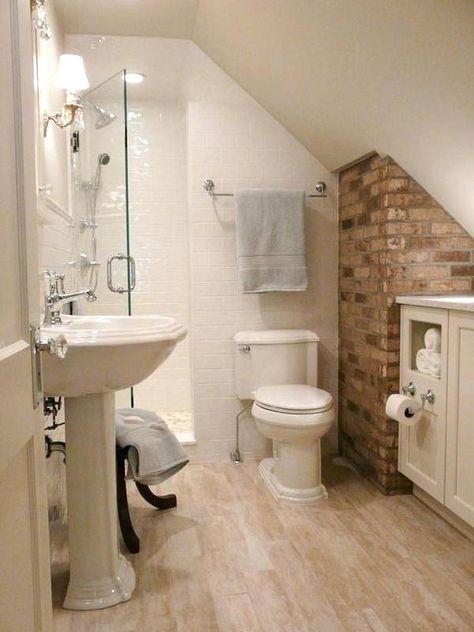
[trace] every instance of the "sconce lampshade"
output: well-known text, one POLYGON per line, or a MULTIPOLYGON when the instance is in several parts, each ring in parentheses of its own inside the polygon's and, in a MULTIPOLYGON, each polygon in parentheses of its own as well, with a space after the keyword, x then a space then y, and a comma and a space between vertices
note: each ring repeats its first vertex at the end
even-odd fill
POLYGON ((86 73, 82 57, 78 55, 68 54, 60 55, 57 73, 57 83, 59 87, 67 91, 76 92, 89 88, 89 82, 86 73))

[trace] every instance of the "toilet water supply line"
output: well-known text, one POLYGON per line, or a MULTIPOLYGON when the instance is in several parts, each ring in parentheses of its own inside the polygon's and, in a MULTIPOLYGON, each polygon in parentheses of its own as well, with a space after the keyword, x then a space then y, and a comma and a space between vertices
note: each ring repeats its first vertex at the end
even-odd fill
POLYGON ((239 446, 239 424, 241 415, 252 407, 252 403, 242 409, 236 416, 236 445, 235 450, 230 453, 230 457, 233 462, 237 464, 241 463, 243 460, 240 453, 239 446))

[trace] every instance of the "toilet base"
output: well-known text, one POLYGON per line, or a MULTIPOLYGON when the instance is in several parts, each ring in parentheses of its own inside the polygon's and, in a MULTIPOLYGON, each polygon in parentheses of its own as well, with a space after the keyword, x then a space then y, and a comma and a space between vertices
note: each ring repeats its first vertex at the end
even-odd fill
POLYGON ((322 483, 315 487, 307 488, 293 488, 285 487, 277 478, 274 472, 274 458, 264 458, 259 465, 259 471, 268 488, 276 500, 283 502, 298 504, 314 504, 326 499, 328 495, 326 489, 322 483))

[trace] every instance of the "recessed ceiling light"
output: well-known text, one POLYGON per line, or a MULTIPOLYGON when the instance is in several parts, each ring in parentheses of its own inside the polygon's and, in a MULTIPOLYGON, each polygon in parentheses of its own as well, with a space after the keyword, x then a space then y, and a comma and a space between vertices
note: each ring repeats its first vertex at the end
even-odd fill
POLYGON ((126 72, 125 77, 126 82, 132 84, 137 84, 143 82, 146 76, 145 74, 136 72, 126 72))

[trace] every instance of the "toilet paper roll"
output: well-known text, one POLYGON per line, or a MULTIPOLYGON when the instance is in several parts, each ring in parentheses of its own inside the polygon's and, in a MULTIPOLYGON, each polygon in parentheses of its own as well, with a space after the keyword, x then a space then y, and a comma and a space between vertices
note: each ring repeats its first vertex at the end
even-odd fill
POLYGON ((419 421, 422 415, 421 403, 413 398, 400 394, 393 394, 388 397, 386 404, 386 414, 393 419, 399 422, 399 424, 406 426, 413 426, 419 421))

